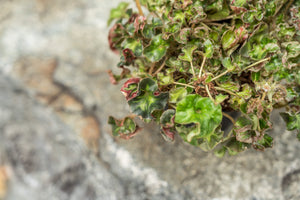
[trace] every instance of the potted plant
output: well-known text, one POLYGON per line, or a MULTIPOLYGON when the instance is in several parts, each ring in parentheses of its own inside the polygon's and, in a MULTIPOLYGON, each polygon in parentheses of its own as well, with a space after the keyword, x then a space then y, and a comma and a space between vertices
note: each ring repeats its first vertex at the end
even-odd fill
MULTIPOLYGON (((263 0, 259 1, 239 0, 216 0, 212 1, 194 0, 135 0, 138 12, 130 8, 128 3, 122 2, 117 8, 112 9, 108 24, 114 23, 109 33, 109 40, 110 48, 121 56, 118 66, 122 71, 118 76, 108 71, 112 83, 116 84, 123 79, 127 79, 121 89, 133 114, 140 117, 146 122, 154 121, 159 124, 163 137, 168 140, 174 140, 174 135, 179 134, 183 140, 206 151, 214 151, 217 156, 222 156, 227 152, 234 155, 250 147, 260 151, 273 146, 273 137, 267 133, 273 127, 270 118, 270 114, 274 108, 285 108, 285 112, 280 114, 286 122, 287 130, 296 130, 300 141, 300 72, 300 1, 282 0, 263 0), (230 119, 232 127, 228 133, 224 133, 221 122, 224 117, 230 119), (235 119, 227 113, 231 111, 239 111, 239 117, 235 119)), ((128 139, 133 137, 140 129, 135 122, 132 115, 120 120, 110 116, 108 122, 112 127, 113 135, 128 139)))

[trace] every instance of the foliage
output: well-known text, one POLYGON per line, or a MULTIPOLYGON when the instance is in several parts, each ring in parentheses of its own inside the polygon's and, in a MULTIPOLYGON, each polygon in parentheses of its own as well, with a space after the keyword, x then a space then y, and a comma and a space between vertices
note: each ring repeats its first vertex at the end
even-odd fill
MULTIPOLYGON (((109 43, 112 50, 122 56, 118 65, 122 71, 120 75, 116 75, 109 71, 111 81, 115 84, 123 79, 127 79, 121 90, 125 96, 133 113, 141 118, 146 122, 155 121, 160 125, 162 134, 165 139, 173 141, 176 134, 180 135, 184 141, 201 148, 206 151, 214 151, 217 156, 222 156, 227 152, 234 155, 251 147, 258 150, 262 150, 273 146, 273 137, 266 133, 273 127, 270 118, 270 114, 274 108, 284 107, 287 111, 280 114, 286 122, 288 130, 295 130, 300 138, 300 41, 300 1, 284 0, 262 0, 258 1, 240 0, 233 1, 225 0, 141 0, 141 4, 148 13, 145 17, 137 2, 139 13, 132 10, 127 3, 122 3, 116 8, 112 10, 108 24, 115 22, 109 33, 109 43), (229 118, 233 124, 232 129, 225 134, 221 124, 223 117, 229 118), (240 111, 240 116, 236 119, 232 119, 227 113, 231 111, 240 111)), ((113 128, 113 134, 127 139, 132 137, 139 129, 132 118, 127 117, 122 120, 117 120, 110 116, 109 122, 113 128)))

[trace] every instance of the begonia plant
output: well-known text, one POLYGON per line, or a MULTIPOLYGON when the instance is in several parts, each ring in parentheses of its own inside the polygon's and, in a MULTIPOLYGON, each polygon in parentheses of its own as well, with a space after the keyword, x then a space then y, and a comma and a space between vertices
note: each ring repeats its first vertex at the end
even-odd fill
MULTIPOLYGON (((121 90, 133 114, 143 119, 146 123, 154 121, 160 126, 162 137, 173 142, 176 133, 186 142, 199 147, 205 151, 213 151, 216 155, 221 157, 227 152, 234 155, 251 147, 258 150, 262 150, 273 146, 273 139, 270 131, 273 127, 269 117, 274 108, 283 108, 281 115, 285 121, 287 129, 296 132, 296 136, 300 141, 300 5, 300 1, 285 0, 136 0, 136 9, 129 8, 129 3, 121 2, 117 8, 112 9, 108 24, 114 23, 110 29, 108 39, 111 50, 121 55, 118 66, 121 71, 119 75, 108 72, 112 83, 116 84, 125 78, 121 90), (221 121, 225 118, 231 119, 232 127, 229 131, 224 131, 221 121), (236 119, 229 115, 233 110, 240 113, 236 119)), ((119 120, 109 116, 109 123, 112 127, 113 135, 128 139, 133 137, 140 129, 132 115, 119 120)))

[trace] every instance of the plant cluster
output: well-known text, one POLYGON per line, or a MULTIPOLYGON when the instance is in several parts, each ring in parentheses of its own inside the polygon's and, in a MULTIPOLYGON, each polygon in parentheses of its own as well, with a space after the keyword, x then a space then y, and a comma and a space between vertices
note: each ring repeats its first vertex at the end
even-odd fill
MULTIPOLYGON (((122 71, 118 76, 109 71, 111 82, 115 84, 123 79, 127 79, 121 89, 127 101, 132 112, 147 122, 154 121, 158 123, 161 128, 162 135, 168 140, 174 140, 174 135, 179 134, 183 140, 206 151, 214 151, 217 156, 223 156, 227 151, 231 156, 251 147, 258 150, 263 150, 273 145, 273 137, 267 133, 272 127, 270 120, 270 114, 273 109, 284 107, 286 111, 280 114, 286 122, 287 130, 296 130, 300 141, 300 72, 300 2, 291 0, 154 0, 136 0, 138 13, 129 8, 127 3, 120 3, 118 7, 112 10, 109 22, 115 22, 109 33, 109 40, 110 48, 121 56, 118 66, 122 71), (230 131, 225 133, 221 124, 223 117, 229 118, 233 125, 230 131), (240 115, 236 120, 228 114, 232 111, 239 111, 240 115), (148 12, 145 16, 141 7, 148 12)), ((139 129, 132 116, 120 120, 110 117, 109 122, 113 130, 113 135, 128 139, 133 137, 139 129)))

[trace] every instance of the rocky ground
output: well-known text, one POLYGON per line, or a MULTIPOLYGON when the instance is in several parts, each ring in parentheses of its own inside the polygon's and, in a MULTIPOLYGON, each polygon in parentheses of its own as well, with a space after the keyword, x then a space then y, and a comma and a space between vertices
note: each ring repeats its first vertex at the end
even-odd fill
POLYGON ((185 144, 178 137, 174 143, 166 143, 159 134, 159 129, 152 124, 145 126, 145 130, 130 141, 125 141, 111 137, 110 128, 106 122, 109 115, 123 118, 128 112, 124 98, 119 91, 120 86, 110 85, 106 70, 116 68, 118 56, 109 51, 107 41, 108 28, 106 26, 110 8, 115 7, 121 0, 100 1, 92 0, 51 0, 0 0, 0 166, 0 199, 16 200, 23 199, 70 199, 74 200, 89 199, 124 199, 132 200, 154 199, 234 200, 300 200, 300 145, 294 134, 285 130, 283 122, 275 111, 273 115, 274 128, 271 134, 276 138, 274 148, 261 152, 251 150, 234 157, 217 158, 198 149, 185 144))

